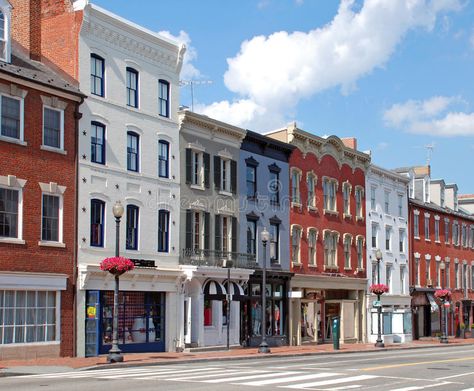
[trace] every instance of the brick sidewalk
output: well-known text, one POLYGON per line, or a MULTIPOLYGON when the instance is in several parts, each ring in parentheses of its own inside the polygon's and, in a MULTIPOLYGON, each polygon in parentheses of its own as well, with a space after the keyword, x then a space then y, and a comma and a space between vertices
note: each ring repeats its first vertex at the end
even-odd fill
MULTIPOLYGON (((124 354, 124 363, 120 364, 116 364, 113 366, 137 366, 170 363, 174 363, 207 360, 226 360, 263 357, 291 356, 335 353, 332 344, 324 344, 321 345, 285 346, 272 348, 270 355, 262 355, 257 352, 257 348, 234 348, 229 351, 225 350, 198 352, 168 353, 134 353, 124 354)), ((45 367, 55 367, 84 368, 93 367, 104 368, 110 366, 106 360, 106 355, 97 357, 79 358, 68 357, 56 358, 39 358, 28 360, 5 360, 0 363, 0 369, 5 370, 9 368, 32 366, 45 367)), ((440 344, 436 338, 431 339, 401 344, 393 344, 385 346, 385 350, 392 350, 409 349, 427 347, 443 347, 457 345, 470 345, 474 344, 474 338, 468 339, 450 339, 448 345, 440 344)), ((340 350, 336 353, 380 351, 384 349, 375 348, 373 344, 346 344, 340 346, 340 350)))

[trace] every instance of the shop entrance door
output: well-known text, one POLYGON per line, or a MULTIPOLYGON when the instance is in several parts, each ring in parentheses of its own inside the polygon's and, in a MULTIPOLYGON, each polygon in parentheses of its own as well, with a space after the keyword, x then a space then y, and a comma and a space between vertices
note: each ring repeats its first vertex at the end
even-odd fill
POLYGON ((325 305, 325 334, 324 336, 325 342, 331 342, 332 338, 332 320, 335 316, 339 316, 340 318, 340 303, 331 303, 326 302, 325 305))
POLYGON ((314 301, 301 302, 301 338, 302 342, 318 342, 321 318, 320 311, 320 303, 314 301))

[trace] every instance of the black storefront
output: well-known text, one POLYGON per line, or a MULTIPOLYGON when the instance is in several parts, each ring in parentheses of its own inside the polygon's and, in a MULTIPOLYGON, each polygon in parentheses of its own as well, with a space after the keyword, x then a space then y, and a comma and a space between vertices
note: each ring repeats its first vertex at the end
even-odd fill
POLYGON ((241 344, 244 346, 259 346, 262 336, 262 331, 266 330, 266 339, 269 346, 281 346, 288 345, 288 290, 290 278, 293 274, 288 272, 272 271, 267 271, 265 293, 266 291, 266 325, 262 324, 261 308, 262 276, 261 270, 256 270, 254 274, 249 278, 245 291, 245 299, 241 301, 242 305, 241 314, 241 344))

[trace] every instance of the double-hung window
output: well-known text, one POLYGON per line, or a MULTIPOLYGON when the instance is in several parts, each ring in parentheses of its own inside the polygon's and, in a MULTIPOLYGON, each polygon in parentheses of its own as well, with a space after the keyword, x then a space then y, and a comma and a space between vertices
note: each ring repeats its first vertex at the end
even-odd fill
POLYGON ((196 186, 202 187, 204 184, 204 172, 203 153, 199 151, 195 151, 193 150, 191 155, 192 157, 192 181, 191 183, 196 186))
POLYGON ((300 262, 300 255, 301 241, 302 231, 301 227, 297 226, 293 226, 292 229, 292 235, 291 239, 292 243, 292 263, 297 264, 301 263, 300 262))
POLYGON ((307 176, 307 197, 308 207, 313 208, 317 207, 316 206, 315 193, 315 186, 316 178, 314 174, 312 173, 308 173, 307 176))
POLYGON ((363 263, 364 243, 364 238, 362 237, 358 237, 357 240, 357 261, 358 261, 357 265, 358 269, 363 269, 363 263))
POLYGON ((338 234, 334 232, 326 232, 324 239, 325 265, 331 267, 337 267, 337 248, 338 234))
POLYGON ((231 192, 231 160, 221 158, 220 161, 220 181, 221 179, 220 188, 221 190, 227 192, 231 192))
POLYGON ((57 149, 63 149, 64 147, 63 111, 54 109, 47 107, 43 107, 43 146, 49 147, 57 149))
POLYGON ((377 240, 378 226, 377 224, 372 224, 371 237, 371 244, 372 248, 377 248, 378 242, 377 240))
POLYGON ((371 188, 371 210, 375 211, 376 207, 376 188, 377 187, 373 186, 371 188))
POLYGON ((363 188, 357 186, 355 190, 356 211, 356 218, 358 219, 362 219, 363 217, 363 202, 362 204, 363 196, 363 188))
POLYGON ((279 224, 277 223, 271 223, 270 226, 270 257, 271 263, 276 264, 274 263, 279 263, 279 224))
POLYGON ((91 161, 95 163, 105 164, 106 151, 105 146, 105 126, 98 122, 91 122, 91 161))
POLYGON ((344 215, 349 216, 350 216, 350 195, 351 189, 349 183, 345 182, 347 183, 343 183, 343 188, 342 186, 343 194, 343 205, 344 215))
POLYGON ((350 235, 346 234, 344 236, 344 268, 346 269, 350 269, 351 267, 351 246, 352 238, 350 235))
POLYGON ((23 100, 16 98, 11 97, 4 95, 0 95, 1 100, 1 104, 0 108, 1 112, 1 124, 0 135, 6 137, 16 139, 22 141, 23 139, 23 100))
POLYGON ((159 140, 159 163, 158 171, 159 177, 164 178, 169 178, 169 144, 168 142, 163 140, 159 140))
POLYGON ((316 247, 317 233, 316 229, 312 228, 308 230, 308 264, 311 265, 315 266, 316 264, 316 247))
POLYGON ((446 217, 444 220, 444 228, 445 243, 448 244, 449 244, 450 240, 449 226, 450 226, 448 217, 447 219, 446 217))
POLYGON ((105 70, 104 63, 105 65, 104 59, 99 56, 95 54, 91 54, 91 94, 99 96, 104 97, 104 88, 105 70))
POLYGON ((134 68, 126 67, 126 86, 127 102, 127 106, 138 108, 138 73, 134 68))
POLYGON ((413 234, 415 238, 419 238, 419 215, 418 213, 414 213, 413 220, 413 234))
POLYGON ((269 189, 270 203, 274 205, 278 205, 280 200, 280 186, 279 175, 279 171, 274 170, 270 170, 269 175, 270 175, 269 184, 269 189))
POLYGON ((138 250, 138 238, 139 216, 139 207, 132 205, 127 205, 126 234, 126 250, 138 250))
POLYGON ((333 212, 337 211, 336 208, 336 199, 337 181, 333 179, 327 178, 323 178, 323 189, 324 205, 324 209, 328 211, 333 211, 333 212))
POLYGON ((248 165, 247 163, 246 170, 246 174, 247 194, 247 198, 251 199, 255 199, 257 196, 257 167, 253 165, 248 165))
POLYGON ((398 194, 398 215, 399 217, 403 217, 403 196, 402 194, 398 194))
POLYGON ((169 252, 169 215, 170 217, 169 211, 161 209, 163 210, 159 210, 158 217, 158 252, 169 252))
POLYGON ((60 217, 61 209, 61 198, 62 197, 48 194, 43 194, 42 199, 42 230, 41 241, 49 241, 58 242, 62 239, 60 230, 61 216, 60 217))
POLYGON ((20 234, 19 229, 20 220, 19 222, 20 206, 20 191, 11 189, 4 188, 0 188, 0 237, 7 238, 19 238, 20 234))
POLYGON ((404 253, 405 249, 405 230, 401 229, 399 231, 399 251, 400 253, 404 253))
POLYGON ((389 191, 385 191, 384 194, 384 210, 385 214, 390 214, 390 193, 389 191))
POLYGON ((133 132, 127 132, 127 170, 137 172, 139 171, 139 135, 133 132))
POLYGON ((439 227, 439 216, 438 219, 435 215, 435 223, 434 227, 435 241, 438 242, 439 242, 440 238, 439 227))
POLYGON ((96 247, 104 247, 104 228, 105 206, 105 202, 97 199, 91 199, 91 211, 90 215, 91 219, 90 226, 90 245, 96 247))
POLYGON ((169 83, 165 80, 160 79, 158 83, 158 87, 159 91, 158 90, 159 97, 158 95, 159 107, 159 115, 165 117, 169 117, 169 87, 170 87, 169 83))
POLYGON ((387 251, 391 251, 391 231, 392 231, 391 227, 387 226, 385 229, 385 250, 387 251))
POLYGON ((427 216, 425 213, 424 224, 424 230, 425 240, 430 240, 430 217, 429 213, 427 216))
POLYGON ((299 204, 301 204, 300 188, 301 172, 293 168, 292 173, 291 183, 292 187, 292 203, 299 204))
POLYGON ((247 227, 246 231, 247 239, 247 253, 255 256, 256 254, 256 243, 257 225, 255 220, 247 220, 247 227))

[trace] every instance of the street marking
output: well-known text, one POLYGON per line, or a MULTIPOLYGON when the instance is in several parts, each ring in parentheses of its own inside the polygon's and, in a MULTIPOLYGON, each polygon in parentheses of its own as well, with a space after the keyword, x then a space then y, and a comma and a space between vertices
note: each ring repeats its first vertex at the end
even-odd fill
POLYGON ((443 386, 449 384, 444 382, 443 383, 439 383, 430 385, 422 386, 416 386, 401 388, 389 390, 392 391, 409 391, 422 390, 428 388, 443 386))
POLYGON ((374 367, 362 368, 359 370, 365 371, 369 371, 382 369, 395 368, 421 365, 438 363, 455 362, 463 361, 472 360, 474 359, 474 355, 469 357, 460 358, 452 359, 446 359, 442 360, 428 361, 409 363, 394 364, 382 366, 374 367))
POLYGON ((209 373, 203 375, 193 376, 189 376, 179 377, 170 379, 166 379, 164 380, 181 381, 187 381, 191 380, 192 381, 198 379, 203 379, 222 376, 228 375, 232 375, 250 373, 258 373, 267 372, 265 371, 252 371, 230 370, 226 371, 220 370, 218 372, 214 371, 209 374, 209 373))
POLYGON ((258 386, 274 384, 281 383, 295 382, 296 381, 307 380, 320 378, 336 376, 341 375, 340 373, 320 373, 316 374, 312 374, 296 376, 292 376, 288 377, 257 381, 241 383, 233 383, 236 384, 250 386, 258 386))
MULTIPOLYGON (((172 370, 160 371, 156 372, 152 370, 149 370, 150 376, 148 376, 154 378, 165 377, 171 375, 178 375, 186 373, 193 373, 205 371, 209 371, 222 370, 222 368, 217 368, 201 368, 185 370, 181 370, 177 374, 176 370, 172 370)), ((105 379, 110 378, 124 378, 129 377, 140 376, 147 373, 134 373, 130 374, 124 373, 126 374, 115 374, 100 376, 95 376, 95 378, 105 379)))
POLYGON ((256 375, 238 376, 231 378, 227 378, 208 380, 202 382, 209 383, 226 383, 239 381, 246 380, 261 378, 269 377, 273 377, 277 375, 284 376, 292 374, 298 374, 302 372, 288 371, 290 372, 281 372, 277 373, 273 372, 264 374, 256 375))
POLYGON ((50 373, 34 375, 26 375, 21 377, 26 378, 55 378, 66 377, 73 378, 90 377, 94 377, 98 375, 103 375, 127 372, 127 373, 134 372, 139 373, 144 372, 155 371, 165 371, 178 370, 178 368, 159 368, 151 370, 148 366, 147 368, 128 368, 106 369, 86 371, 62 372, 50 373))
POLYGON ((278 387, 285 388, 302 389, 335 384, 353 382, 372 379, 379 376, 365 375, 355 376, 351 377, 336 379, 325 380, 316 382, 298 384, 289 386, 280 386, 278 387))
POLYGON ((474 374, 474 372, 470 372, 466 373, 459 374, 443 377, 438 378, 435 380, 442 380, 458 377, 466 376, 474 374))

